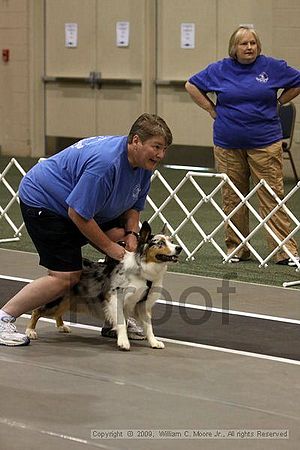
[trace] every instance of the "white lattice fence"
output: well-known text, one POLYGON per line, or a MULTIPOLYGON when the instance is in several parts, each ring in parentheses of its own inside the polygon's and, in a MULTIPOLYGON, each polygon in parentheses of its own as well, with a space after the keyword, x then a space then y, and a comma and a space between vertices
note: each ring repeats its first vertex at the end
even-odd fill
MULTIPOLYGON (((157 169, 152 176, 152 182, 159 182, 162 189, 166 189, 166 198, 159 206, 153 196, 147 196, 147 202, 153 213, 148 220, 151 224, 157 217, 162 223, 166 223, 171 234, 183 248, 188 260, 193 259, 199 250, 206 244, 211 244, 222 257, 225 263, 238 252, 241 246, 246 245, 252 254, 259 262, 259 267, 266 267, 268 262, 281 247, 295 263, 298 271, 300 268, 300 264, 290 252, 286 246, 286 242, 300 230, 300 222, 286 205, 287 201, 291 199, 300 188, 300 182, 281 200, 263 179, 244 197, 228 177, 224 174, 203 173, 190 171, 180 180, 176 187, 172 187, 157 169), (277 237, 267 223, 270 218, 276 213, 279 208, 283 208, 290 218, 293 225, 291 233, 282 241, 277 237), (260 188, 267 189, 276 202, 276 207, 263 219, 250 202, 260 188), (233 216, 243 205, 247 206, 251 214, 255 217, 257 224, 247 236, 243 236, 231 220, 233 216), (216 239, 217 233, 222 230, 225 224, 229 224, 241 240, 241 244, 228 256, 216 239), (271 235, 277 245, 273 251, 265 256, 261 255, 257 249, 249 242, 262 227, 271 235), (224 213, 216 198, 220 198, 220 191, 227 182, 241 200, 234 210, 228 216, 224 213), (201 225, 201 220, 197 220, 196 215, 204 206, 208 206, 218 213, 219 221, 210 232, 206 232, 201 225), (169 220, 165 212, 171 202, 175 202, 177 207, 184 217, 177 226, 169 220), (196 247, 191 248, 190 239, 181 237, 182 233, 187 225, 193 227, 193 235, 199 236, 196 247), (196 199, 194 206, 189 209, 180 196, 184 188, 189 190, 190 196, 196 199), (203 178, 210 178, 215 180, 216 184, 209 193, 205 193, 199 182, 203 178)), ((0 240, 0 243, 20 239, 23 223, 18 225, 9 214, 12 207, 18 200, 17 190, 12 187, 8 180, 9 170, 18 169, 21 178, 27 173, 13 157, 0 176, 0 184, 8 191, 10 198, 6 205, 0 206, 0 220, 6 220, 14 235, 0 240)))
POLYGON ((18 218, 12 217, 12 212, 13 208, 19 201, 17 190, 12 185, 8 180, 9 174, 12 170, 17 170, 17 172, 20 176, 20 181, 26 173, 25 171, 15 158, 12 158, 8 164, 5 168, 0 174, 0 186, 2 190, 2 194, 0 198, 0 225, 2 221, 7 221, 9 228, 14 234, 10 237, 0 239, 0 243, 14 241, 18 241, 21 236, 21 231, 24 226, 19 214, 18 218), (6 197, 8 197, 8 200, 6 204, 6 197))
POLYGON ((202 173, 190 171, 185 176, 178 184, 176 188, 172 188, 159 171, 155 171, 152 178, 152 183, 155 179, 159 181, 168 194, 167 198, 158 206, 153 199, 149 196, 147 200, 153 211, 152 216, 148 219, 151 224, 158 217, 162 222, 167 223, 170 233, 178 241, 185 251, 188 260, 194 258, 196 254, 206 243, 210 243, 220 254, 223 258, 224 262, 228 262, 240 249, 242 246, 247 245, 251 253, 259 262, 261 267, 266 267, 269 260, 273 257, 276 252, 282 248, 295 263, 298 270, 300 269, 300 263, 291 253, 286 246, 286 242, 298 232, 300 228, 300 222, 286 205, 287 201, 300 189, 300 182, 282 199, 279 198, 265 180, 261 180, 258 184, 254 186, 247 196, 243 196, 226 174, 222 174, 202 173), (279 208, 282 208, 290 218, 293 225, 290 234, 282 241, 278 238, 268 224, 269 219, 277 212, 279 208), (243 205, 247 206, 249 210, 258 223, 248 236, 243 236, 231 220, 234 215, 243 205), (276 202, 276 207, 263 219, 252 205, 250 201, 260 188, 266 189, 276 202), (223 228, 226 223, 233 229, 240 239, 241 243, 232 253, 227 255, 215 239, 216 234, 223 228), (226 182, 235 192, 241 201, 233 211, 228 215, 225 214, 215 198, 220 192, 226 182), (263 228, 271 235, 277 245, 275 249, 266 256, 260 255, 258 251, 251 245, 250 241, 258 231, 263 228), (217 211, 220 217, 220 221, 213 230, 208 233, 201 227, 201 223, 195 219, 195 215, 203 206, 208 204, 217 211), (175 201, 178 207, 184 214, 184 218, 178 226, 174 227, 168 220, 164 211, 171 201, 175 201), (186 242, 183 241, 179 234, 188 223, 192 224, 194 232, 199 235, 199 243, 193 248, 189 248, 186 242), (180 198, 180 192, 186 184, 189 184, 191 191, 191 195, 198 195, 198 200, 193 208, 190 211, 180 198), (217 185, 207 194, 196 181, 197 178, 213 178, 217 180, 217 185))

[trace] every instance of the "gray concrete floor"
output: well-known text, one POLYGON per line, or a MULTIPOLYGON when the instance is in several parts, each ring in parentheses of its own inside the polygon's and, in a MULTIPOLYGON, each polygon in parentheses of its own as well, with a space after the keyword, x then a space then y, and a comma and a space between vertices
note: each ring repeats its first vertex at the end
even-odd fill
MULTIPOLYGON (((165 350, 152 350, 143 342, 135 342, 130 352, 118 352, 112 340, 99 337, 99 331, 92 329, 74 328, 71 335, 58 334, 51 323, 39 322, 39 340, 24 348, 12 348, 0 347, 1 377, 0 448, 4 450, 37 449, 87 449, 91 448, 126 449, 298 449, 300 440, 300 403, 299 362, 275 358, 225 352, 199 346, 189 346, 167 341, 165 350), (205 439, 90 439, 92 429, 101 430, 187 430, 221 430, 221 438, 205 439), (289 430, 289 439, 237 439, 237 430, 289 430)), ((164 285, 173 300, 228 309, 300 320, 299 290, 267 287, 235 282, 229 283, 234 291, 227 300, 217 291, 222 285, 222 280, 168 273, 164 285), (184 293, 187 288, 193 288, 187 299, 184 293)), ((0 249, 0 275, 32 279, 42 274, 44 270, 37 266, 37 255, 0 249)), ((20 318, 17 324, 20 331, 25 329, 26 319, 20 318)))

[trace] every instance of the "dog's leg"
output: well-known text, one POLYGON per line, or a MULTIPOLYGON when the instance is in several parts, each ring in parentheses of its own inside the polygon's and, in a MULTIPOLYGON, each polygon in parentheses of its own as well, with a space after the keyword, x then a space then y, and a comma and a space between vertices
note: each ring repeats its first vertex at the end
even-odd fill
POLYGON ((106 319, 112 324, 114 329, 116 329, 117 335, 117 344, 120 350, 130 350, 130 344, 127 333, 127 329, 126 320, 124 316, 123 306, 124 302, 122 293, 118 292, 119 293, 114 293, 109 297, 109 301, 105 301, 104 308, 106 319))
POLYGON ((68 326, 64 324, 63 320, 61 315, 57 315, 59 316, 55 316, 56 323, 56 327, 57 327, 59 332, 62 333, 71 333, 71 328, 68 326))
POLYGON ((30 320, 27 326, 25 333, 29 338, 33 340, 37 339, 37 333, 35 329, 38 321, 39 319, 42 315, 38 308, 34 310, 33 309, 30 320))
POLYGON ((146 301, 141 302, 136 305, 135 313, 137 318, 139 319, 142 324, 145 334, 150 346, 153 348, 162 349, 165 347, 164 343, 156 339, 156 338, 153 332, 152 321, 152 308, 159 296, 158 292, 153 292, 156 290, 153 288, 151 288, 146 301))
POLYGON ((119 294, 115 296, 115 300, 116 304, 115 306, 116 314, 116 320, 117 340, 117 344, 120 350, 125 350, 129 351, 130 349, 130 344, 127 333, 127 324, 126 319, 124 315, 124 303, 123 294, 119 294))
POLYGON ((149 343, 149 344, 152 348, 163 349, 165 346, 163 342, 158 340, 155 336, 153 332, 151 311, 147 311, 145 307, 144 306, 144 310, 141 314, 139 311, 138 315, 143 327, 145 335, 149 343))

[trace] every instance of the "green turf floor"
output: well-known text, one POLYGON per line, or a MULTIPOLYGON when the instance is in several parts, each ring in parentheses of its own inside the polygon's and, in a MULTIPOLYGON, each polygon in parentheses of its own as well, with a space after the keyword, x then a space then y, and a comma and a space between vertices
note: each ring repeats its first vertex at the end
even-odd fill
MULTIPOLYGON (((300 279, 300 273, 287 266, 279 266, 270 261, 267 268, 259 268, 259 262, 253 257, 250 261, 237 264, 224 264, 222 257, 210 242, 206 242, 195 255, 195 260, 186 261, 186 254, 182 254, 180 262, 175 265, 170 265, 169 270, 174 271, 213 277, 280 286, 285 281, 292 281, 300 279)), ((152 183, 150 195, 157 208, 165 202, 169 202, 162 211, 163 217, 156 217, 151 223, 154 232, 159 232, 165 219, 175 230, 187 216, 178 205, 174 197, 170 199, 168 190, 157 177, 152 183)), ((210 203, 204 203, 193 216, 205 234, 211 233, 221 220, 221 216, 210 203)), ((194 209, 202 198, 190 181, 188 182, 177 192, 178 198, 190 212, 194 209)), ((191 251, 204 239, 189 219, 178 234, 187 247, 191 251)), ((182 170, 167 169, 162 166, 159 170, 173 190, 184 178, 187 172, 182 170)), ((0 243, 0 247, 26 251, 34 251, 34 248, 25 230, 23 230, 21 240, 14 242, 0 243)), ((269 253, 266 243, 264 231, 258 231, 251 241, 251 245, 255 248, 262 257, 266 257, 269 253)), ((219 180, 214 178, 199 177, 195 177, 196 182, 207 196, 217 187, 219 180)), ((300 219, 300 188, 286 204, 298 220, 300 219)), ((22 175, 13 167, 8 173, 6 177, 10 185, 16 190, 22 175)), ((3 217, 0 223, 0 239, 12 237, 14 233, 3 217)), ((3 209, 11 199, 11 195, 4 185, 0 182, 0 205, 3 209)), ((18 226, 22 223, 18 206, 14 204, 9 211, 9 215, 18 226)), ((16 158, 26 172, 37 161, 29 158, 16 158)), ((97 260, 101 255, 88 245, 84 249, 84 255, 97 260)), ((225 251, 223 229, 222 227, 214 237, 218 245, 225 251)), ((142 215, 142 220, 149 220, 154 214, 154 208, 148 204, 142 215)), ((11 158, 0 157, 0 174, 5 169, 11 158)), ((287 179, 285 185, 286 194, 295 186, 295 181, 287 179)), ((258 224, 257 220, 250 214, 251 230, 258 224)), ((258 208, 256 197, 249 201, 257 211, 258 208)), ((219 192, 213 197, 219 206, 221 205, 219 192)), ((300 244, 300 230, 295 235, 298 244, 300 244)))

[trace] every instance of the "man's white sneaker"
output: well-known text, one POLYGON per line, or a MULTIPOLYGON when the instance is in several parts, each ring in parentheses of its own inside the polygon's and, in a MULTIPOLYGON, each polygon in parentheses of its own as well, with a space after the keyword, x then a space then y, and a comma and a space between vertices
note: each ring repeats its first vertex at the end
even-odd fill
MULTIPOLYGON (((132 340, 145 340, 146 336, 144 335, 143 328, 139 326, 134 318, 128 318, 127 323, 127 334, 129 339, 132 340)), ((116 330, 112 328, 109 323, 105 323, 103 327, 102 326, 101 335, 104 337, 117 338, 117 334, 116 330)))
POLYGON ((146 338, 142 327, 138 325, 135 319, 131 317, 129 317, 127 321, 127 334, 129 339, 134 340, 145 340, 146 338))
POLYGON ((30 339, 24 334, 18 333, 14 324, 13 325, 14 320, 12 320, 8 317, 3 316, 0 322, 0 345, 13 346, 22 346, 27 345, 30 343, 30 339))

